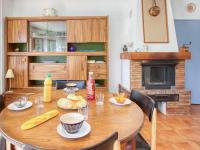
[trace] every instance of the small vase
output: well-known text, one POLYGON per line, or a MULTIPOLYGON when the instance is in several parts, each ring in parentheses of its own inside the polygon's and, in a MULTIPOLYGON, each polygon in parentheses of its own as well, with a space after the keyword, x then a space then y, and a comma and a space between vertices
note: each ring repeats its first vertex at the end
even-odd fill
POLYGON ((76 46, 72 44, 69 46, 69 47, 68 51, 71 52, 75 52, 76 50, 76 46))

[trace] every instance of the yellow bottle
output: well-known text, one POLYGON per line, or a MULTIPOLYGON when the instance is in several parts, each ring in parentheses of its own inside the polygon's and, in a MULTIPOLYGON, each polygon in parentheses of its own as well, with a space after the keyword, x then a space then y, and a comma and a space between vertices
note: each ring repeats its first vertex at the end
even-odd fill
POLYGON ((52 83, 51 74, 47 74, 47 76, 44 82, 44 97, 43 101, 46 102, 51 102, 51 98, 52 88, 52 83))

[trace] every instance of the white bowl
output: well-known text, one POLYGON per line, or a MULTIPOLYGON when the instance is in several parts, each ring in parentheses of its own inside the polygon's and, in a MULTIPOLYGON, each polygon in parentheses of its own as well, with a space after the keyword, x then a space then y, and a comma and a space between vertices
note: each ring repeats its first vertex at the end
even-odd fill
POLYGON ((82 125, 84 121, 84 116, 82 114, 78 113, 68 113, 66 114, 65 114, 60 117, 60 121, 62 125, 66 132, 73 134, 73 133, 77 133, 82 126, 82 125))

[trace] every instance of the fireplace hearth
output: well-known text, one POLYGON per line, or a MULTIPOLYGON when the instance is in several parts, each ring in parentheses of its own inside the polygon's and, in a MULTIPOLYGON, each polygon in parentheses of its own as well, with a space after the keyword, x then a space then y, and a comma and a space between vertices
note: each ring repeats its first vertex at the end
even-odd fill
POLYGON ((144 89, 171 89, 172 86, 175 86, 175 67, 177 63, 176 61, 169 61, 161 60, 159 61, 143 61, 142 64, 142 86, 146 88, 144 89))

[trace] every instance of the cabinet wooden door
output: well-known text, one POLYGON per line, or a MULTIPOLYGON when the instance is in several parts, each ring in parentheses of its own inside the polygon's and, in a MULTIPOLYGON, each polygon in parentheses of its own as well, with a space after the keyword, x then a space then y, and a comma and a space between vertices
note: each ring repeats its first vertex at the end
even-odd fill
POLYGON ((107 40, 107 20, 105 19, 92 19, 92 23, 91 27, 92 25, 91 38, 91 42, 106 42, 107 40))
POLYGON ((67 74, 68 80, 87 80, 87 56, 68 56, 67 59, 67 71, 68 69, 67 74))
POLYGON ((68 34, 67 42, 70 43, 79 43, 90 42, 91 40, 91 20, 87 20, 88 19, 84 20, 68 20, 67 23, 67 36, 68 34))
POLYGON ((107 20, 105 19, 87 19, 85 20, 69 20, 68 19, 67 24, 68 42, 71 43, 91 42, 106 42, 107 40, 107 20))
POLYGON ((13 69, 14 75, 14 79, 12 79, 12 88, 23 88, 28 86, 28 58, 27 56, 9 56, 8 59, 8 68, 13 69))
POLYGON ((27 20, 8 20, 7 31, 8 43, 27 43, 27 35, 28 25, 27 20))

